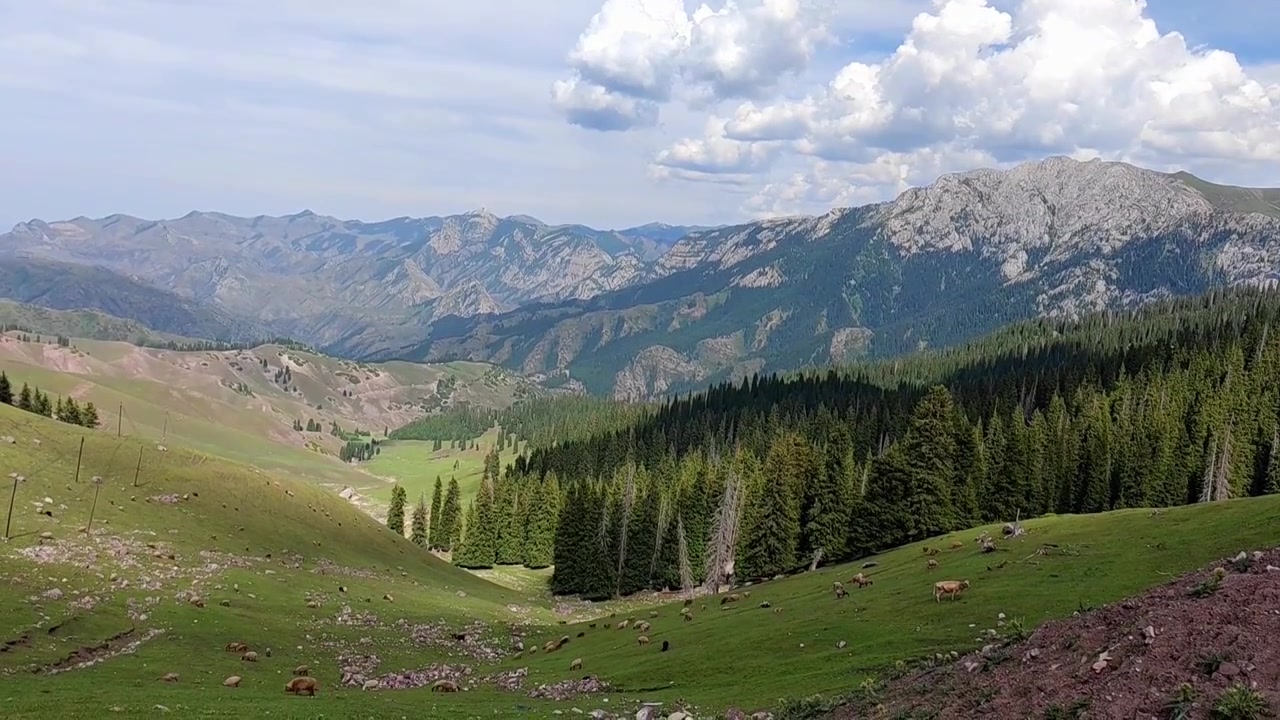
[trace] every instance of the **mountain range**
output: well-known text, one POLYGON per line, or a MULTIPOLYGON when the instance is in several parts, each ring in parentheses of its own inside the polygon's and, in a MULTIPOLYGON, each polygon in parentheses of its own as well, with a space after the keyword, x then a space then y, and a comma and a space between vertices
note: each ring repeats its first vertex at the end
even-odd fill
POLYGON ((891 355, 959 342, 1014 320, 1124 307, 1227 285, 1269 285, 1280 279, 1280 191, 1215 185, 1185 173, 1165 174, 1125 164, 1054 157, 1001 171, 987 169, 951 174, 885 202, 808 217, 782 218, 716 228, 653 224, 616 232, 544 223, 526 216, 500 218, 482 211, 447 217, 401 218, 372 224, 305 213, 249 218, 194 212, 175 220, 148 221, 126 216, 20 224, 0 238, 5 265, 45 268, 72 263, 97 279, 79 278, 71 297, 37 281, 0 279, 0 296, 64 309, 70 303, 135 319, 158 330, 196 336, 266 333, 291 336, 333 352, 362 359, 482 360, 538 376, 570 376, 591 391, 633 400, 689 389, 713 380, 891 355), (170 296, 172 311, 157 320, 132 301, 142 287, 170 296))

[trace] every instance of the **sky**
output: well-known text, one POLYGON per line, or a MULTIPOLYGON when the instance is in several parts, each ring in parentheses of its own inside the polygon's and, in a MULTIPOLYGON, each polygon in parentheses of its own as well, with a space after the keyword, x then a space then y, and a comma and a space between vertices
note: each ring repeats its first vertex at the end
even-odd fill
POLYGON ((717 224, 883 200, 949 172, 1011 165, 1052 155, 1122 160, 1161 170, 1187 169, 1217 183, 1280 186, 1280 7, 1271 0, 708 0, 706 5, 660 0, 0 0, 0 224, 125 213, 148 218, 178 217, 196 209, 245 215, 313 212, 363 220, 487 210, 502 215, 529 214, 548 222, 618 228, 650 222, 717 224))

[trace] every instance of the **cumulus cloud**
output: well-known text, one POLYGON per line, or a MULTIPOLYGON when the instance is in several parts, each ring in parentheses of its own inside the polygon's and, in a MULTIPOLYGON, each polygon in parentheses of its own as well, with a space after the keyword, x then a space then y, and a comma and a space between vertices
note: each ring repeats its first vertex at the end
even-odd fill
MULTIPOLYGON (((760 50, 734 67, 733 80, 714 79, 715 57, 734 58, 747 45, 742 34, 689 31, 689 44, 667 56, 665 83, 702 81, 722 98, 741 98, 736 107, 712 109, 727 119, 710 123, 706 135, 681 140, 655 158, 657 167, 696 167, 698 174, 761 172, 777 164, 769 161, 785 155, 805 166, 802 172, 767 183, 748 208, 762 215, 809 203, 841 203, 888 195, 907 185, 930 181, 940 173, 983 165, 1001 166, 1053 154, 1128 160, 1153 167, 1275 166, 1280 160, 1280 79, 1272 68, 1247 69, 1231 51, 1193 46, 1180 33, 1157 27, 1144 0, 1011 0, 994 4, 988 0, 935 0, 931 9, 916 15, 900 44, 879 61, 849 62, 823 87, 797 97, 775 92, 782 75, 750 75, 767 58, 781 58, 790 72, 805 65, 825 30, 819 15, 797 13, 774 25, 760 20, 765 2, 743 17, 741 28, 771 38, 805 38, 788 46, 799 49, 789 56, 762 39, 749 46, 760 50)), ((655 103, 678 100, 670 92, 649 97, 655 103)), ((644 68, 637 59, 626 67, 644 68)))
POLYGON ((821 0, 726 0, 718 10, 703 4, 690 15, 682 0, 606 0, 569 55, 570 76, 552 86, 552 100, 570 122, 593 129, 614 130, 655 124, 660 103, 668 102, 680 91, 687 102, 713 103, 723 99, 768 97, 784 79, 804 71, 820 42, 828 38, 826 22, 832 4, 821 0))

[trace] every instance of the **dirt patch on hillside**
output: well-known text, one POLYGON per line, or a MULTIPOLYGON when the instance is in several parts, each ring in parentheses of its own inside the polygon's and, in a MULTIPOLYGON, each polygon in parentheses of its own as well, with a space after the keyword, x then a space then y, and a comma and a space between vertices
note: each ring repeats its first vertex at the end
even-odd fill
POLYGON ((1208 718, 1215 702, 1226 689, 1238 684, 1258 690, 1275 713, 1280 711, 1280 549, 1234 561, 1229 558, 1136 596, 1062 620, 1048 622, 1021 643, 988 646, 978 652, 911 673, 889 683, 876 697, 840 708, 827 716, 830 720, 883 717, 989 718, 994 720, 1061 717, 1100 720, 1170 717, 1169 704, 1185 682, 1194 690, 1194 703, 1184 703, 1187 718, 1208 718), (1217 584, 1213 578, 1219 566, 1226 571, 1217 584))

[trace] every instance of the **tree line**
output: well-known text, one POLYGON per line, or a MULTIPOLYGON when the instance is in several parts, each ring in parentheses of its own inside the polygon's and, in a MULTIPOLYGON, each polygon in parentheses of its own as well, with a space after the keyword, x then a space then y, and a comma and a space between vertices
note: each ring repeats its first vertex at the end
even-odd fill
MULTIPOLYGON (((445 494, 441 478, 437 476, 429 510, 425 496, 420 496, 412 510, 410 539, 416 544, 428 549, 450 552, 458 547, 462 534, 462 512, 459 486, 455 478, 451 478, 445 494)), ((403 536, 405 529, 405 513, 408 501, 407 492, 398 483, 393 489, 386 522, 389 529, 403 536)))
POLYGON ((36 387, 34 389, 24 382, 20 390, 14 394, 12 384, 6 373, 0 371, 0 403, 12 405, 21 410, 31 412, 72 424, 96 429, 100 423, 98 412, 93 402, 87 402, 82 405, 70 397, 58 397, 56 402, 50 400, 48 395, 36 387))
POLYGON ((508 516, 520 518, 549 483, 557 488, 552 590, 597 598, 654 588, 686 588, 790 572, 809 563, 848 560, 977 523, 1056 513, 1086 513, 1129 507, 1208 502, 1280 491, 1280 345, 1280 294, 1230 290, 1128 313, 1105 313, 1074 322, 1044 320, 1015 326, 962 348, 836 371, 748 379, 670 401, 630 426, 536 449, 519 458, 500 481, 489 471, 473 506, 478 554, 459 563, 511 562, 515 554, 499 552, 508 516))
POLYGON ((521 482, 510 472, 501 477, 499 454, 495 446, 485 457, 480 487, 474 499, 468 504, 460 544, 453 558, 454 564, 466 568, 488 568, 497 565, 524 565, 531 568, 545 568, 553 562, 554 537, 559 513, 560 490, 553 473, 533 482, 521 482))

